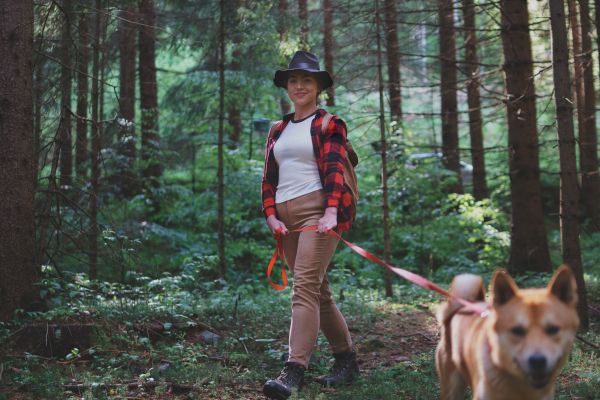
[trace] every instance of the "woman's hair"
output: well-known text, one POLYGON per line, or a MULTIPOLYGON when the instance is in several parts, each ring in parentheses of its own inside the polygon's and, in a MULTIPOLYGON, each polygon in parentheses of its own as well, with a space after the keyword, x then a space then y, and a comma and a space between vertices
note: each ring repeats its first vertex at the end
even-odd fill
POLYGON ((322 92, 323 91, 318 91, 317 94, 315 101, 316 99, 316 106, 321 106, 322 101, 321 100, 320 96, 322 92))

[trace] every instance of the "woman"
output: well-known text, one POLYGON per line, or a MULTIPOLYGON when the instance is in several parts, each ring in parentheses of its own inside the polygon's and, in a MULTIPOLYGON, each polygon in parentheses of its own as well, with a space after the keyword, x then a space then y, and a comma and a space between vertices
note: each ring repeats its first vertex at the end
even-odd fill
POLYGON ((282 122, 274 126, 267 142, 265 170, 262 182, 262 204, 267 224, 274 238, 281 229, 284 254, 293 277, 292 316, 289 337, 289 359, 277 378, 264 384, 264 394, 271 398, 288 399, 294 387, 300 388, 320 328, 331 346, 335 360, 331 375, 322 382, 327 386, 334 386, 343 382, 349 383, 360 373, 345 320, 332 299, 326 272, 339 240, 327 232, 331 229, 348 230, 352 223, 355 212, 343 184, 346 132, 345 122, 333 116, 325 130, 322 124, 326 111, 318 108, 318 95, 334 83, 327 71, 320 71, 317 56, 305 51, 297 51, 287 69, 277 71, 274 78, 275 86, 287 89, 289 98, 294 104, 295 112, 284 115, 282 122), (289 232, 314 225, 318 226, 317 231, 289 232))

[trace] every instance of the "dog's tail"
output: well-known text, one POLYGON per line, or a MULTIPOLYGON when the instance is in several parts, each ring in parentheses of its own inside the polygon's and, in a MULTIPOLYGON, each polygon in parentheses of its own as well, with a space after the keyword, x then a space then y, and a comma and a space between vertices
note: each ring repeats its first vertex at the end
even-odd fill
MULTIPOLYGON (((485 301, 485 290, 482 278, 479 276, 471 274, 462 274, 455 277, 452 282, 450 292, 454 295, 470 302, 476 302, 485 301)), ((449 299, 447 301, 443 302, 437 311, 437 318, 439 326, 443 325, 463 306, 455 300, 449 299)))

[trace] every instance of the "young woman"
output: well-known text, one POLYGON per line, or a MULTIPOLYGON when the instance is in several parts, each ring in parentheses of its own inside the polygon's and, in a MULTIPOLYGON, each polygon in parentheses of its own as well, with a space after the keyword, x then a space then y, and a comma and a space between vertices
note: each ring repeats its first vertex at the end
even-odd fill
POLYGON ((327 232, 331 229, 342 231, 350 229, 355 213, 343 181, 346 135, 346 124, 337 117, 332 117, 327 127, 321 126, 327 111, 318 108, 318 95, 334 83, 327 71, 321 71, 317 57, 310 52, 297 51, 286 69, 275 72, 274 82, 276 86, 287 89, 289 98, 294 104, 295 112, 286 114, 267 140, 265 169, 262 182, 262 207, 273 238, 281 230, 284 254, 293 277, 292 316, 289 337, 289 359, 277 377, 264 385, 265 396, 276 399, 288 399, 294 387, 300 388, 320 329, 327 338, 336 361, 331 375, 322 382, 327 386, 334 386, 343 382, 349 383, 360 373, 346 322, 332 298, 326 271, 339 240, 327 232), (317 231, 289 232, 314 225, 318 226, 317 231))

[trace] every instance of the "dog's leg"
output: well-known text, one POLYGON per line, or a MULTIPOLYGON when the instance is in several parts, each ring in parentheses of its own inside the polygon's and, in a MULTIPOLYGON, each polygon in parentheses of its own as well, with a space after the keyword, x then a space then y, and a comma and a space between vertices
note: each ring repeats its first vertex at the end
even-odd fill
POLYGON ((441 386, 441 394, 440 396, 441 400, 464 400, 466 395, 467 387, 468 386, 466 381, 457 369, 442 378, 440 382, 441 386))
POLYGON ((468 384, 453 362, 451 354, 451 348, 449 345, 449 340, 446 340, 445 330, 442 328, 442 336, 436 352, 436 364, 440 381, 440 387, 441 391, 440 396, 440 400, 464 400, 468 384))

